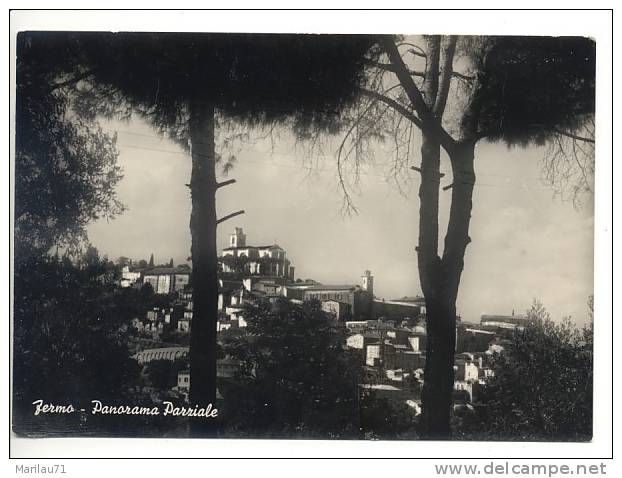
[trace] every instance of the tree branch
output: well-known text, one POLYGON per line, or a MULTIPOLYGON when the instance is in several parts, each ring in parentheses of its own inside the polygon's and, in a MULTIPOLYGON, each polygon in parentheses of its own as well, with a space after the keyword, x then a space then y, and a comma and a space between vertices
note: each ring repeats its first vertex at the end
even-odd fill
MULTIPOLYGON (((367 62, 372 66, 376 67, 382 70, 391 72, 396 73, 396 68, 393 64, 389 63, 384 63, 372 61, 367 62)), ((425 78, 425 72, 421 71, 412 70, 408 68, 406 69, 410 75, 418 77, 425 78)))
POLYGON ((423 124, 421 120, 410 110, 404 105, 395 100, 380 93, 365 89, 366 88, 361 88, 360 92, 364 95, 382 102, 386 104, 405 117, 418 127, 423 130, 423 124))
POLYGON ((409 74, 397 47, 390 36, 384 38, 383 44, 391 62, 395 68, 395 73, 419 116, 424 121, 430 118, 430 112, 422 96, 420 91, 409 74))
MULTIPOLYGON (((439 180, 445 176, 445 174, 441 172, 435 170, 431 170, 426 172, 428 173, 426 174, 432 174, 430 175, 438 176, 439 180)), ((423 174, 424 170, 425 169, 414 166, 411 166, 410 170, 411 169, 420 173, 421 174, 423 174)))
POLYGON ((440 35, 434 35, 430 36, 425 36, 425 38, 430 59, 430 66, 426 66, 425 77, 422 88, 422 93, 426 103, 430 110, 433 110, 438 95, 439 81, 440 49, 441 43, 441 39, 440 35))
POLYGON ((572 137, 573 157, 582 175, 584 182, 585 186, 589 188, 590 181, 589 183, 589 181, 584 167, 579 160, 578 156, 577 155, 577 146, 582 152, 583 150, 577 144, 575 139, 573 138, 572 137))
MULTIPOLYGON (((410 101, 418 116, 419 123, 414 123, 418 125, 422 130, 426 129, 438 135, 439 140, 444 149, 449 152, 454 150, 456 146, 455 140, 443 129, 441 124, 436 120, 427 106, 422 96, 420 91, 409 74, 397 47, 390 35, 383 38, 383 44, 391 62, 396 68, 395 73, 399 80, 410 101)), ((411 122, 414 116, 409 111, 411 122)))
POLYGON ((63 88, 67 86, 71 86, 88 77, 94 74, 96 70, 89 70, 85 72, 68 80, 62 82, 51 84, 50 92, 54 91, 58 89, 63 88))
POLYGON ((397 46, 398 48, 404 46, 409 46, 413 49, 408 51, 412 53, 412 54, 426 58, 427 58, 427 56, 420 46, 409 42, 400 42, 397 46))
POLYGON ((436 117, 442 117, 446 104, 452 77, 453 67, 453 60, 456 48, 457 36, 450 36, 444 49, 443 62, 441 70, 439 85, 436 100, 433 108, 433 112, 436 117))
MULTIPOLYGON (((357 213, 357 209, 354 205, 345 182, 342 166, 343 160, 349 157, 351 149, 348 151, 342 160, 342 156, 344 148, 348 139, 353 132, 355 128, 358 128, 359 122, 376 103, 373 101, 368 105, 367 105, 363 112, 357 116, 356 120, 350 126, 343 138, 337 152, 337 167, 339 182, 341 188, 344 195, 344 209, 346 213, 352 212, 357 213)), ((400 85, 395 85, 384 91, 386 93, 399 86, 400 85)), ((383 95, 373 92, 379 97, 371 96, 376 100, 383 95)), ((372 93, 369 89, 364 91, 372 93)))
POLYGON ((454 71, 452 71, 452 76, 463 80, 467 82, 469 82, 475 80, 476 78, 472 76, 465 75, 461 73, 454 71))
POLYGON ((216 186, 217 189, 237 182, 236 181, 235 179, 230 179, 225 181, 217 183, 216 186))
POLYGON ((245 213, 245 211, 244 210, 241 210, 237 211, 217 220, 217 224, 219 224, 225 221, 237 216, 245 213))
POLYGON ((591 143, 595 144, 595 140, 593 138, 589 138, 583 137, 564 131, 557 129, 553 128, 552 131, 561 135, 566 136, 575 140, 591 143))

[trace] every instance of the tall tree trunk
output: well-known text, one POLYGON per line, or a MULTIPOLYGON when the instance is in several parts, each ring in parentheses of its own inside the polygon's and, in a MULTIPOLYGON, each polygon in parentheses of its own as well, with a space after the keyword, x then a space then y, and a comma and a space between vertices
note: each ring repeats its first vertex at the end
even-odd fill
POLYGON ((452 196, 449 219, 442 262, 446 280, 444 286, 446 297, 454 303, 454 309, 462 272, 464 267, 464 257, 466 248, 471 241, 468 233, 471 218, 473 189, 475 184, 474 157, 475 141, 465 141, 457 144, 450 154, 450 159, 453 177, 452 196))
MULTIPOLYGON (((425 438, 435 438, 439 435, 446 437, 449 433, 449 427, 447 395, 447 346, 446 342, 447 334, 443 330, 449 326, 446 316, 441 309, 442 295, 441 260, 438 255, 438 228, 440 173, 440 145, 433 133, 423 131, 421 151, 421 182, 419 192, 420 202, 418 260, 419 276, 423 294, 426 300, 427 339, 426 352, 426 361, 422 399, 423 410, 422 421, 422 431, 425 438)), ((450 375, 453 377, 453 367, 450 375)))
MULTIPOLYGON (((205 407, 211 403, 215 408, 216 392, 216 334, 218 303, 217 250, 216 236, 217 222, 215 203, 215 194, 217 189, 216 174, 215 133, 214 106, 207 102, 197 102, 190 105, 190 128, 192 167, 190 187, 192 199, 192 209, 190 222, 191 242, 193 301, 193 315, 191 329, 190 352, 190 404, 205 407)), ((215 428, 212 423, 213 419, 195 418, 191 426, 192 433, 196 435, 210 434, 215 428)))
MULTIPOLYGON (((456 337, 456 301, 466 247, 470 241, 468 234, 472 204, 472 194, 475 178, 473 166, 475 141, 456 142, 442 127, 442 119, 450 88, 457 37, 448 37, 445 41, 439 36, 425 36, 426 48, 426 68, 421 90, 416 85, 400 54, 394 38, 384 38, 384 45, 393 69, 418 116, 414 123, 422 129, 420 202, 418 264, 421 287, 426 301, 427 317, 427 340, 425 373, 422 397, 423 406, 422 431, 425 438, 434 439, 450 439, 450 428, 454 375, 453 369, 456 337), (440 145, 450 156, 454 182, 449 222, 442 259, 438 255, 438 230, 440 171, 440 145)), ((478 103, 471 100, 461 124, 462 138, 476 138, 478 103)), ((478 97, 473 93, 472 99, 478 97)))
POLYGON ((439 165, 440 148, 433 135, 424 131, 422 147, 422 182, 420 188, 420 233, 418 253, 420 279, 426 303, 427 336, 426 361, 422 402, 423 406, 422 427, 423 437, 429 439, 448 439, 452 436, 450 426, 454 377, 454 359, 456 339, 456 302, 466 248, 470 240, 468 234, 472 205, 472 194, 475 177, 473 166, 474 158, 474 143, 459 143, 450 154, 453 176, 452 198, 444 251, 442 259, 438 257, 438 223, 439 165))

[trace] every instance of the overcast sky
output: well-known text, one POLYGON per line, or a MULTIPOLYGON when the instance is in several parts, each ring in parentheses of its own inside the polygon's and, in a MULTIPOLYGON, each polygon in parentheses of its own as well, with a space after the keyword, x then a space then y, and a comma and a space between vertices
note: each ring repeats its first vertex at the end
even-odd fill
MULTIPOLYGON (((363 270, 370 269, 375 277, 375 295, 389 299, 420 293, 415 251, 418 233, 418 174, 413 172, 405 196, 387 179, 387 154, 379 149, 375 163, 363 171, 359 192, 353 197, 360 214, 345 218, 341 213, 343 195, 339 189, 333 156, 320 157, 311 167, 304 154, 285 132, 273 143, 269 140, 252 142, 239 151, 237 164, 229 176, 237 179, 237 184, 221 189, 216 197, 219 217, 242 208, 247 213, 219 225, 218 244, 221 250, 234 227, 244 227, 248 245, 262 245, 275 242, 285 249, 296 270, 296 278, 311 278, 327 284, 359 283, 363 270)), ((586 302, 593 289, 593 214, 591 206, 578 211, 569 203, 553 198, 552 190, 540 181, 540 160, 544 150, 537 148, 508 150, 504 145, 480 143, 476 151, 476 183, 470 234, 472 241, 467 251, 458 301, 458 312, 465 320, 478 321, 482 313, 524 313, 535 297, 542 301, 555 319, 570 315, 577 323, 583 323, 587 314, 586 302)), ((159 137, 150 126, 138 120, 127 123, 108 122, 107 129, 118 132, 119 162, 126 174, 118 187, 118 194, 129 210, 112 222, 99 221, 88 228, 92 243, 112 260, 122 255, 138 259, 154 254, 156 262, 185 262, 190 253, 189 214, 190 157, 175 145, 159 137)), ((441 224, 446 224, 449 192, 442 192, 441 224)))

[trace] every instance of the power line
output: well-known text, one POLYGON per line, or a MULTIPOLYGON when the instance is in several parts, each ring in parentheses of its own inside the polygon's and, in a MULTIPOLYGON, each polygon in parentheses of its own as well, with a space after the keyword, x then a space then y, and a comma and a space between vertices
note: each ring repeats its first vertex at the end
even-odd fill
MULTIPOLYGON (((121 144, 122 146, 134 149, 139 149, 151 151, 182 155, 186 158, 190 155, 186 152, 177 150, 169 149, 152 148, 148 147, 131 145, 125 144, 121 144)), ((125 134, 156 139, 157 139, 161 142, 168 141, 172 141, 163 136, 135 132, 128 130, 116 130, 125 134)), ((516 180, 515 176, 501 174, 478 172, 477 176, 504 178, 516 180)), ((538 181, 542 181, 542 178, 538 177, 524 177, 520 180, 538 181)), ((381 177, 386 177, 386 175, 360 172, 363 174, 381 177)), ((246 159, 245 162, 249 162, 267 164, 263 161, 246 159)), ((282 165, 270 164, 276 167, 283 167, 290 168, 290 166, 282 165)), ((292 169, 298 169, 297 167, 293 166, 292 169)), ((483 186, 483 183, 478 183, 476 183, 483 186)), ((317 170, 321 172, 324 170, 317 170)))
MULTIPOLYGON (((257 160, 247 158, 243 161, 256 164, 267 165, 278 168, 291 170, 302 171, 309 173, 317 173, 332 174, 336 175, 336 171, 325 169, 321 169, 305 166, 300 166, 279 164, 272 162, 257 160)), ((181 155, 189 159, 189 154, 185 152, 171 150, 124 144, 119 145, 126 148, 181 155)), ((386 179, 387 175, 377 173, 373 173, 365 171, 359 171, 358 173, 352 172, 345 172, 351 176, 358 176, 376 177, 386 179)), ((480 186, 504 188, 512 187, 515 188, 520 185, 514 183, 510 184, 497 184, 483 183, 478 181, 475 185, 480 186)), ((481 173, 477 173, 478 176, 483 176, 496 177, 516 180, 516 178, 511 176, 481 173)), ((519 178, 524 181, 541 181, 541 178, 531 178, 519 178)), ((534 186, 528 186, 537 189, 550 189, 545 186, 539 188, 534 186)), ((522 185, 527 186, 523 183, 522 185)))

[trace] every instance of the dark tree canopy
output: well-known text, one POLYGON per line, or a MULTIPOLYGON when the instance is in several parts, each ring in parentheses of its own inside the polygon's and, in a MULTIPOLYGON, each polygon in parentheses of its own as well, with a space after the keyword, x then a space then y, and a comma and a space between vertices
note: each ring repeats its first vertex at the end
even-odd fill
POLYGON ((137 300, 138 291, 131 289, 120 290, 101 284, 100 279, 106 270, 106 263, 98 260, 91 254, 87 267, 78 268, 66 257, 62 260, 52 257, 39 258, 26 264, 18 262, 15 273, 14 366, 14 392, 17 406, 29 407, 33 400, 41 398, 59 403, 87 402, 95 398, 103 400, 123 400, 137 377, 139 369, 137 363, 129 357, 127 338, 121 327, 133 318, 146 312, 146 302, 137 300))
POLYGON ((460 432, 474 439, 586 441, 592 438, 593 396, 593 323, 580 330, 570 322, 554 323, 541 304, 535 303, 528 312, 529 325, 524 329, 511 334, 503 352, 495 356, 493 367, 495 376, 482 392, 482 400, 487 406, 486 418, 477 424, 470 423, 460 432))
POLYGON ((372 36, 357 35, 232 34, 188 33, 29 32, 22 34, 24 41, 48 55, 61 74, 72 75, 66 81, 95 80, 97 86, 87 88, 89 94, 83 97, 81 112, 91 117, 101 113, 115 115, 123 111, 128 115, 133 110, 145 115, 154 124, 186 144, 188 139, 187 108, 191 102, 208 101, 228 117, 252 123, 262 123, 293 118, 297 127, 331 129, 334 125, 334 119, 344 105, 353 100, 357 84, 362 80, 365 63, 364 58, 375 40, 372 36), (93 94, 105 102, 94 100, 93 94))
POLYGON ((243 363, 242 371, 235 381, 222 388, 225 399, 224 416, 225 432, 234 436, 310 438, 353 438, 359 435, 358 385, 361 372, 358 355, 344 348, 345 328, 323 311, 319 302, 312 301, 297 305, 283 299, 273 305, 266 301, 247 308, 244 316, 248 323, 248 335, 230 338, 223 343, 224 352, 243 363))
POLYGON ((122 176, 117 161, 116 137, 106 134, 92 121, 72 115, 69 97, 63 85, 62 69, 68 66, 58 64, 47 49, 38 49, 25 35, 19 35, 17 49, 16 100, 15 201, 15 228, 16 248, 19 257, 45 253, 53 246, 75 246, 86 239, 85 225, 100 217, 113 217, 124 209, 116 197, 114 188, 122 176))
POLYGON ((476 101, 480 101, 482 106, 479 115, 479 131, 490 139, 501 139, 509 144, 525 144, 532 141, 541 145, 556 132, 574 131, 585 122, 586 116, 593 115, 595 110, 595 87, 596 45, 592 39, 579 37, 507 37, 492 37, 492 46, 485 58, 480 75, 483 86, 476 101))

